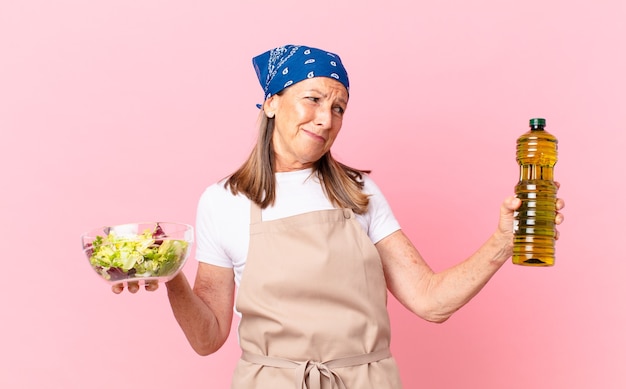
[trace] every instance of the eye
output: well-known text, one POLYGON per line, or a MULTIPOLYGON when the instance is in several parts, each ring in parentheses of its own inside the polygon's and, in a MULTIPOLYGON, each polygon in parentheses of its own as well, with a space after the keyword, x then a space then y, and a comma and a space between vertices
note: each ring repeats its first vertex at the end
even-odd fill
POLYGON ((345 111, 345 110, 346 109, 341 106, 336 106, 333 108, 335 112, 341 115, 343 115, 345 111))
POLYGON ((321 100, 320 99, 319 97, 309 96, 307 97, 305 97, 309 100, 313 102, 317 103, 321 100))

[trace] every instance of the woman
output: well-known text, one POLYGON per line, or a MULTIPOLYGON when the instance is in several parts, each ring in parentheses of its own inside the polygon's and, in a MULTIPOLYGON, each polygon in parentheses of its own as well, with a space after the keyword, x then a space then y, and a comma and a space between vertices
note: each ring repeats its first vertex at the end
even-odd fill
MULTIPOLYGON (((502 203, 498 228, 482 247, 466 260, 443 272, 434 273, 402 231, 384 197, 367 173, 339 163, 332 157, 330 149, 339 132, 349 98, 349 79, 338 55, 311 47, 287 45, 270 50, 254 58, 253 63, 265 96, 261 111, 258 141, 247 161, 228 178, 209 187, 199 200, 197 225, 197 257, 200 262, 193 289, 182 272, 166 285, 174 314, 194 350, 201 355, 212 354, 223 345, 230 331, 233 309, 240 315, 239 338, 243 353, 234 373, 232 388, 400 388, 401 383, 395 362, 389 351, 390 328, 386 305, 387 288, 409 310, 428 321, 443 322, 475 296, 512 253, 513 213, 520 205, 520 200, 510 197, 502 203)), ((134 293, 140 286, 131 283, 129 290, 134 293)), ((564 218, 558 212, 555 221, 559 225, 564 218)), ((149 284, 146 289, 155 290, 159 285, 149 284)), ((559 198, 557 210, 565 205, 559 198)), ((114 291, 119 294, 123 287, 115 287, 114 291)))

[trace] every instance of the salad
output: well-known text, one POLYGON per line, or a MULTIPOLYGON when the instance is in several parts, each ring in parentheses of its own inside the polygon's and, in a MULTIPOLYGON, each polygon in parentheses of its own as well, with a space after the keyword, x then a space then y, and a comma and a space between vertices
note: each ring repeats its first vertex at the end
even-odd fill
POLYGON ((143 278, 167 276, 178 269, 179 265, 186 257, 189 243, 185 240, 169 239, 157 222, 153 229, 147 229, 141 233, 125 230, 121 227, 106 229, 107 236, 96 236, 92 242, 85 245, 85 251, 93 268, 106 280, 113 281, 139 277, 143 278))

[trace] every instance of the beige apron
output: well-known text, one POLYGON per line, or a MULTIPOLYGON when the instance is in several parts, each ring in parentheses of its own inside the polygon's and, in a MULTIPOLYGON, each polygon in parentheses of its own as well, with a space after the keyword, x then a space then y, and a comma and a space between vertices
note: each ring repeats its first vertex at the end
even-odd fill
POLYGON ((387 291, 381 262, 377 250, 359 224, 351 209, 337 209, 312 212, 262 223, 260 207, 253 203, 251 207, 250 245, 246 265, 236 299, 237 310, 242 314, 239 330, 240 343, 243 353, 236 367, 231 388, 305 389, 389 389, 402 388, 396 364, 389 351, 390 327, 387 309, 387 291))

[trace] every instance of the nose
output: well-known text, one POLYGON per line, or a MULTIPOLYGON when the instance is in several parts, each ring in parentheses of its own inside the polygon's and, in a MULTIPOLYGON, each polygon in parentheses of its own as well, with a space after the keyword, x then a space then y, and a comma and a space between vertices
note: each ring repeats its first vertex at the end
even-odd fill
POLYGON ((326 129, 331 128, 333 116, 332 115, 332 110, 330 107, 320 106, 316 111, 315 122, 316 126, 326 129))

